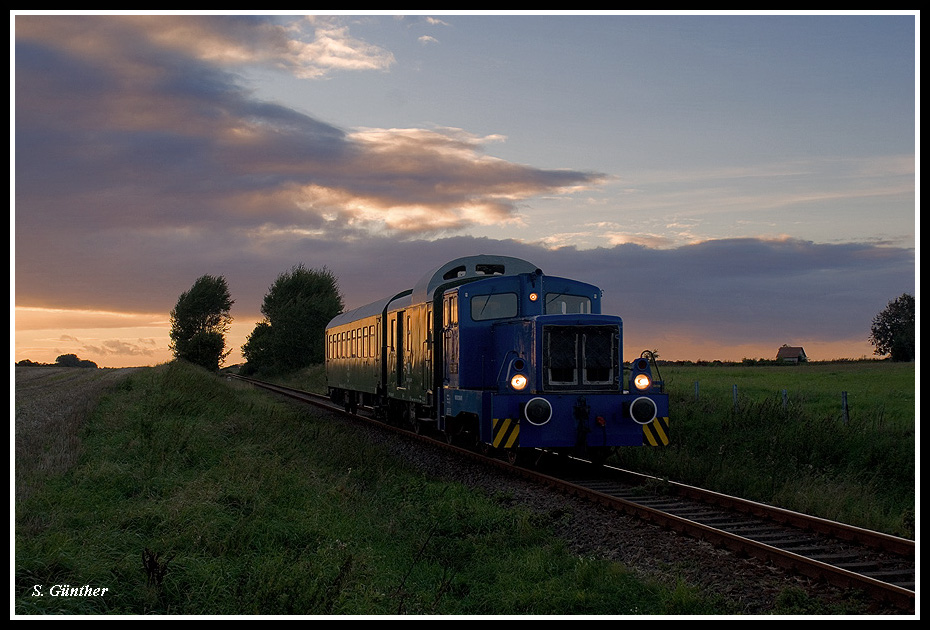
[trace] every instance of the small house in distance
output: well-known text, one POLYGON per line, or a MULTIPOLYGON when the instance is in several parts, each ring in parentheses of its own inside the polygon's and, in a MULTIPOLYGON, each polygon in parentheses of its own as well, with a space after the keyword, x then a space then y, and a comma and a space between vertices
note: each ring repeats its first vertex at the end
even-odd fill
POLYGON ((803 348, 804 347, 795 347, 784 345, 778 349, 776 360, 789 363, 796 363, 807 362, 808 358, 803 348))

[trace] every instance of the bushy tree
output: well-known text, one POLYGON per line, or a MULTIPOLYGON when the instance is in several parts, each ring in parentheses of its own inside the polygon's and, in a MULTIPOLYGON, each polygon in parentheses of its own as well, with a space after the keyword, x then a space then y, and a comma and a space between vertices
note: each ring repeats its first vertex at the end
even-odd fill
POLYGON ((242 353, 246 360, 246 364, 240 373, 247 375, 254 373, 260 369, 268 368, 274 365, 273 342, 273 333, 270 325, 266 320, 257 324, 242 347, 242 353))
POLYGON ((876 347, 874 353, 878 355, 889 355, 893 361, 909 361, 914 360, 916 351, 915 328, 915 300, 913 296, 906 293, 888 303, 887 307, 873 319, 869 341, 876 347))
POLYGON ((252 369, 267 369, 279 371, 290 371, 323 361, 325 327, 328 322, 343 310, 343 302, 335 275, 325 267, 319 270, 306 268, 303 264, 297 264, 289 271, 279 275, 265 296, 261 310, 266 319, 257 325, 242 348, 243 354, 252 369))
POLYGON ((81 360, 74 354, 66 354, 56 357, 56 366, 69 367, 94 368, 98 367, 95 362, 88 360, 81 360))
POLYGON ((170 313, 171 323, 171 348, 176 358, 186 360, 211 370, 217 370, 229 353, 225 348, 225 336, 232 321, 230 310, 234 302, 231 298, 225 277, 204 275, 197 279, 189 291, 182 293, 175 307, 170 313))

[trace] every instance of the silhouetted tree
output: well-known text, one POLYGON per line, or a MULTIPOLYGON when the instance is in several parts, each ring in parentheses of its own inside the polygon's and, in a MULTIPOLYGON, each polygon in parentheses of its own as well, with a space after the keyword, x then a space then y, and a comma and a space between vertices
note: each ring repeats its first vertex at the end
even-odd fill
POLYGON ((244 376, 254 373, 261 368, 267 368, 273 366, 274 362, 273 347, 273 333, 270 325, 266 320, 257 324, 253 331, 247 338, 246 342, 242 347, 242 353, 247 362, 241 371, 244 376))
POLYGON ((92 361, 79 359, 76 354, 66 354, 56 357, 56 366, 69 367, 96 368, 98 367, 96 363, 92 361))
POLYGON ((335 275, 325 267, 321 270, 309 269, 300 264, 294 266, 290 271, 280 274, 265 296, 261 310, 266 320, 258 324, 242 348, 243 354, 252 369, 267 369, 279 371, 290 371, 323 361, 325 325, 343 310, 343 302, 335 275))
POLYGON ((225 348, 225 335, 229 328, 231 321, 230 310, 233 303, 226 281, 224 277, 204 275, 197 279, 190 290, 181 294, 175 307, 170 313, 171 323, 171 348, 176 358, 186 360, 211 370, 217 370, 229 353, 225 348))
POLYGON ((887 307, 873 319, 869 341, 876 347, 874 353, 878 355, 889 355, 893 361, 914 361, 916 348, 915 333, 915 300, 913 296, 906 293, 888 303, 887 307))

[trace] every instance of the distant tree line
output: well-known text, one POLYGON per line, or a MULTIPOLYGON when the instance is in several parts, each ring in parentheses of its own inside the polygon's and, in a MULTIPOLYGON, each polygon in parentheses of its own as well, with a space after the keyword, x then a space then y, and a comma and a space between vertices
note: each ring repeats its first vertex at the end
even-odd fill
POLYGON ((41 363, 27 359, 17 362, 15 366, 33 366, 56 367, 68 367, 91 368, 97 369, 98 365, 94 361, 80 359, 74 354, 65 354, 57 357, 55 364, 41 363))
MULTIPOLYGON (((315 270, 298 263, 289 271, 279 275, 265 295, 261 309, 265 319, 258 323, 241 348, 247 363, 242 368, 243 373, 292 371, 323 361, 325 327, 329 321, 343 311, 343 300, 334 274, 326 268, 315 270)), ((231 351, 226 349, 225 336, 232 321, 230 310, 233 303, 225 278, 205 275, 197 279, 189 291, 183 292, 171 314, 171 345, 175 358, 193 363, 217 371, 231 351)))

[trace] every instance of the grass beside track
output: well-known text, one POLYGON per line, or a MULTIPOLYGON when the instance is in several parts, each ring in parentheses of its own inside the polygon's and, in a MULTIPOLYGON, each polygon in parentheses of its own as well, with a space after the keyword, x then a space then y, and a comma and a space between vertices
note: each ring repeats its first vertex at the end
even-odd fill
POLYGON ((620 464, 678 481, 912 539, 915 535, 916 447, 915 363, 863 362, 805 364, 793 366, 661 366, 661 375, 670 394, 672 445, 663 449, 622 449, 620 464), (842 393, 847 392, 847 414, 843 414, 842 393))
POLYGON ((351 426, 322 420, 312 410, 275 399, 267 394, 177 362, 133 373, 108 394, 79 433, 80 457, 68 470, 49 475, 16 505, 15 614, 326 615, 539 615, 710 614, 728 612, 720 601, 712 601, 683 586, 671 588, 639 580, 619 564, 574 556, 547 529, 544 517, 496 501, 464 486, 434 481, 404 467, 379 448, 354 437, 351 426), (109 589, 101 596, 52 596, 55 585, 109 589))

